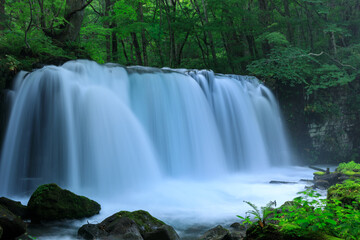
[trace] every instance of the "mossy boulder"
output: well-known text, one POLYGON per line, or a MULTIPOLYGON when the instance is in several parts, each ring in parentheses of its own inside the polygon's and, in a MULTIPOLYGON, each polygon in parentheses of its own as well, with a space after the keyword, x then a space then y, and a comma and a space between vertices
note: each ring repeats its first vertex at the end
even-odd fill
POLYGON ((358 180, 349 180, 345 181, 341 184, 337 184, 329 188, 327 194, 327 198, 330 200, 337 200, 341 201, 343 205, 351 205, 356 208, 360 210, 360 179, 356 179, 358 180))
POLYGON ((23 219, 27 219, 28 217, 27 211, 27 207, 21 204, 21 202, 12 200, 4 197, 1 197, 0 200, 0 205, 4 206, 14 214, 17 216, 21 217, 23 219))
POLYGON ((10 211, 5 207, 0 205, 0 225, 1 229, 0 231, 2 236, 1 239, 12 239, 21 235, 26 232, 26 224, 17 216, 10 211))
POLYGON ((46 184, 38 187, 32 195, 28 203, 28 213, 32 221, 38 222, 43 220, 48 221, 54 220, 69 219, 78 219, 92 216, 99 213, 101 208, 98 203, 83 196, 77 195, 67 190, 61 188, 55 184, 46 184))
POLYGON ((139 239, 150 240, 176 240, 180 239, 175 230, 170 226, 158 219, 152 216, 148 212, 141 210, 132 212, 124 211, 118 212, 107 218, 98 224, 86 224, 81 227, 78 232, 78 236, 85 239, 128 239, 135 240, 139 239))

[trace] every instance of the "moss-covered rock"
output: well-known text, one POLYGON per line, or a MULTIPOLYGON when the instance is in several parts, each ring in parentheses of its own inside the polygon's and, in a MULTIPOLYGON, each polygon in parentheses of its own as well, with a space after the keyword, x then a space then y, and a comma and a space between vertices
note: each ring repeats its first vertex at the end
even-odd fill
POLYGON ((358 180, 349 180, 345 181, 341 184, 337 184, 329 188, 327 194, 327 198, 330 200, 337 200, 341 201, 344 205, 351 205, 357 208, 358 209, 360 209, 360 179, 356 179, 358 180))
POLYGON ((127 211, 121 211, 115 214, 119 217, 126 217, 132 219, 138 226, 142 234, 153 231, 162 226, 166 224, 165 223, 158 219, 154 217, 149 213, 147 211, 141 210, 131 212, 127 211))
POLYGON ((43 220, 77 219, 88 217, 92 216, 99 213, 101 207, 98 203, 83 196, 77 195, 67 190, 61 189, 58 185, 54 184, 46 184, 38 187, 32 195, 28 203, 28 212, 31 220, 37 222, 43 220))
POLYGON ((139 239, 150 240, 178 240, 179 238, 176 232, 171 226, 167 225, 163 222, 152 216, 147 212, 142 210, 138 210, 133 212, 123 211, 118 212, 107 218, 98 224, 88 224, 84 225, 79 229, 78 233, 79 237, 86 239, 101 239, 105 238, 118 239, 124 239, 126 233, 132 239, 137 239, 140 234, 141 238, 139 239))
POLYGON ((320 172, 315 172, 312 174, 319 176, 325 175, 326 173, 327 172, 322 172, 318 171, 320 172))
POLYGON ((16 237, 21 235, 26 232, 26 224, 17 216, 10 211, 5 207, 0 205, 0 225, 2 229, 0 232, 2 232, 2 238, 0 239, 12 239, 16 237))
POLYGON ((21 202, 12 200, 4 197, 1 197, 0 200, 0 205, 4 206, 14 214, 17 216, 21 217, 22 219, 26 219, 28 218, 27 211, 27 207, 21 204, 21 202))

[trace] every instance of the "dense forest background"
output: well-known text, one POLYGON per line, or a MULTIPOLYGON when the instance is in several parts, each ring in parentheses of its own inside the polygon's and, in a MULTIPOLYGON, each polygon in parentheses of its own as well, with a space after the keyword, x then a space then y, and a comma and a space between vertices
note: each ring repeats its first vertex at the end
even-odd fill
MULTIPOLYGON (((360 0, 140 0, 0 0, 0 89, 11 88, 12 79, 19 70, 29 70, 48 64, 60 64, 67 60, 83 58, 95 60, 100 63, 111 62, 127 65, 140 65, 158 67, 209 69, 219 73, 231 73, 245 75, 255 75, 275 92, 279 100, 294 143, 301 157, 313 161, 337 162, 347 160, 357 160, 360 153, 360 84, 360 0)), ((3 116, 0 125, 4 128, 7 119, 3 116)), ((6 107, 2 106, 0 113, 6 113, 6 107)))

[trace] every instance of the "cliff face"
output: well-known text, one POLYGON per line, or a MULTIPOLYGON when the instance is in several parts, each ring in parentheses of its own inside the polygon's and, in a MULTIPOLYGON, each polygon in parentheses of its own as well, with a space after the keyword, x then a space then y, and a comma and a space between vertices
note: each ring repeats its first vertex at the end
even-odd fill
POLYGON ((356 82, 351 85, 332 89, 322 96, 322 101, 326 103, 327 108, 325 113, 310 114, 307 120, 308 132, 313 150, 315 160, 321 162, 339 162, 351 160, 358 160, 360 151, 359 132, 360 123, 359 120, 359 115, 360 111, 359 104, 360 99, 359 94, 359 86, 356 82))

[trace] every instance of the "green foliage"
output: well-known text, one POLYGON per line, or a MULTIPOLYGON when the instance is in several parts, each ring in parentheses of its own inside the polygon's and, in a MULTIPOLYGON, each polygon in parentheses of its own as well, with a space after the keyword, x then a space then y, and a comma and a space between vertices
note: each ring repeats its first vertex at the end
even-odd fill
MULTIPOLYGON (((271 211, 272 215, 266 215, 272 217, 267 220, 277 223, 278 227, 274 226, 274 231, 280 231, 279 239, 340 239, 359 239, 360 233, 360 209, 356 207, 360 200, 354 200, 351 204, 346 204, 330 193, 330 199, 325 199, 318 193, 312 189, 308 189, 298 193, 301 195, 285 203, 278 209, 271 211)), ((252 226, 251 235, 256 229, 253 227, 265 227, 259 223, 264 219, 258 207, 251 203, 247 202, 253 210, 247 211, 259 221, 251 221, 249 216, 245 217, 237 216, 246 221, 242 222, 252 226)), ((355 196, 360 197, 359 192, 354 190, 355 185, 359 190, 360 181, 356 182, 347 182, 337 185, 337 191, 342 191, 344 196, 350 197, 355 196)), ((270 209, 271 203, 260 209, 270 209)), ((334 190, 329 190, 329 192, 334 190)))
POLYGON ((343 206, 347 205, 351 206, 355 208, 360 209, 360 179, 358 178, 357 178, 353 180, 347 180, 341 184, 337 184, 333 186, 331 186, 328 190, 328 199, 332 201, 332 200, 336 200, 341 202, 343 206))
POLYGON ((308 95, 309 95, 320 89, 325 89, 336 86, 341 86, 354 80, 355 76, 350 75, 344 70, 333 64, 323 64, 302 49, 291 47, 283 48, 282 46, 277 48, 273 48, 268 57, 254 61, 247 66, 247 70, 253 75, 257 76, 265 82, 269 81, 272 82, 278 82, 283 85, 296 86, 304 86, 308 95))
POLYGON ((289 44, 288 40, 287 40, 285 35, 281 33, 276 31, 277 32, 267 32, 259 36, 260 37, 256 40, 259 42, 261 42, 267 40, 269 43, 274 45, 275 46, 288 46, 289 44))
POLYGON ((329 200, 321 198, 321 195, 312 190, 307 190, 299 193, 302 195, 294 199, 292 205, 281 207, 281 212, 273 219, 278 221, 282 231, 293 234, 298 237, 305 236, 319 232, 346 239, 358 239, 360 232, 360 222, 359 220, 360 214, 359 210, 350 205, 343 205, 341 201, 334 199, 329 200))
POLYGON ((337 166, 337 171, 340 172, 352 171, 356 170, 360 171, 360 164, 353 162, 355 161, 351 161, 346 163, 347 162, 340 163, 338 167, 337 166))

